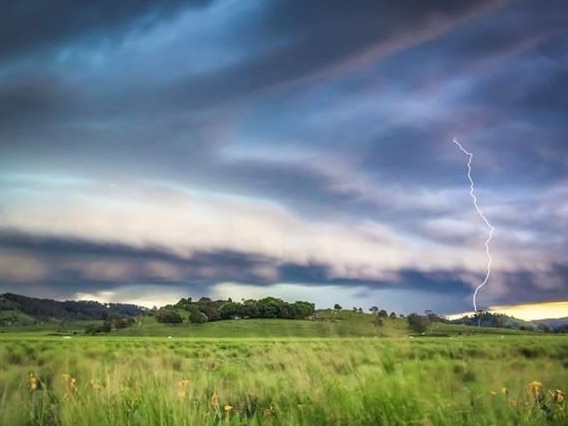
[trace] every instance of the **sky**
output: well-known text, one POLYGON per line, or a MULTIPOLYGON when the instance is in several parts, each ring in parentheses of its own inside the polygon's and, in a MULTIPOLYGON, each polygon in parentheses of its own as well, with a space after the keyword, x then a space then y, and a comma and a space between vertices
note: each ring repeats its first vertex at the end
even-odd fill
POLYGON ((472 293, 485 276, 487 257, 483 247, 489 231, 472 205, 465 156, 451 141, 456 137, 472 155, 472 171, 478 203, 496 232, 491 242, 492 274, 478 295, 477 306, 531 317, 568 316, 568 83, 568 3, 563 0, 450 0, 314 1, 288 0, 96 1, 25 1, 0 4, 0 291, 57 299, 87 299, 161 306, 187 296, 237 299, 274 296, 289 300, 310 300, 320 309, 339 303, 345 308, 375 306, 402 314, 430 309, 442 315, 472 311, 472 293))

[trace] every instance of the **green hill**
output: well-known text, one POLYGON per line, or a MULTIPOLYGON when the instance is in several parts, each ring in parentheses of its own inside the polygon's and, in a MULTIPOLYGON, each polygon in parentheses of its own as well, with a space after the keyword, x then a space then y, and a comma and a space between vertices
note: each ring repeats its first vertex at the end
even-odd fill
POLYGON ((72 334, 94 334, 107 333, 114 336, 217 337, 229 338, 236 337, 258 338, 269 337, 359 337, 454 336, 476 334, 517 334, 531 330, 495 328, 493 324, 483 322, 481 327, 470 321, 463 324, 453 324, 431 313, 428 317, 431 321, 424 333, 409 330, 407 319, 394 314, 388 315, 382 310, 373 314, 355 310, 314 310, 313 304, 306 302, 289 303, 270 297, 262 299, 237 302, 203 298, 195 302, 190 299, 181 299, 176 305, 168 305, 154 311, 127 304, 104 304, 86 301, 68 301, 62 302, 46 299, 39 299, 7 293, 0 296, 0 332, 33 332, 45 334, 61 333, 72 334), (164 320, 173 314, 177 319, 174 324, 164 320), (195 313, 200 321, 194 321, 195 313))
POLYGON ((525 321, 520 319, 503 314, 488 312, 481 312, 477 314, 469 316, 468 315, 450 322, 454 324, 460 324, 474 326, 490 327, 512 329, 530 331, 545 331, 543 327, 547 323, 543 322, 540 323, 540 328, 538 322, 525 321))
MULTIPOLYGON (((386 318, 380 326, 376 326, 376 316, 366 313, 318 311, 317 319, 308 319, 302 320, 263 318, 213 321, 202 324, 195 324, 187 322, 176 324, 165 324, 157 322, 155 317, 150 315, 141 316, 135 325, 120 329, 114 329, 106 335, 118 338, 138 337, 191 338, 261 338, 354 338, 410 338, 408 337, 421 338, 424 335, 411 332, 405 318, 386 318)), ((0 328, 2 332, 32 333, 36 335, 59 333, 84 335, 86 328, 99 327, 103 321, 69 321, 64 331, 58 323, 49 323, 0 328)), ((508 334, 523 334, 523 331, 440 323, 433 323, 424 336, 429 337, 456 337, 493 334, 501 335, 508 334)))
POLYGON ((305 319, 301 320, 293 319, 262 318, 215 321, 202 324, 183 323, 179 324, 160 324, 152 317, 144 317, 140 326, 117 331, 118 335, 141 336, 160 336, 211 337, 350 337, 397 336, 406 333, 407 326, 403 319, 399 319, 386 321, 382 327, 375 327, 373 314, 342 312, 335 315, 327 315, 325 312, 319 315, 319 319, 305 319))
POLYGON ((57 301, 49 299, 41 299, 9 293, 0 294, 0 326, 21 326, 65 321, 88 320, 100 320, 108 316, 123 317, 134 317, 143 313, 147 310, 137 305, 116 303, 103 304, 93 301, 57 301))

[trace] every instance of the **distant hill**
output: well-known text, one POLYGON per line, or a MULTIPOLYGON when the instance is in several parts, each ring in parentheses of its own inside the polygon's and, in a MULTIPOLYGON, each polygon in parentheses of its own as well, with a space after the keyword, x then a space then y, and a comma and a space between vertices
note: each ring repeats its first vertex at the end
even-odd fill
POLYGON ((493 327, 515 329, 519 329, 532 330, 536 329, 536 325, 531 322, 502 314, 486 312, 484 312, 477 315, 466 315, 461 318, 452 320, 451 323, 456 324, 468 325, 472 326, 493 327))
POLYGON ((533 331, 540 331, 559 330, 568 326, 568 317, 557 319, 546 319, 530 321, 523 320, 502 314, 496 313, 484 312, 477 315, 467 315, 461 318, 450 321, 453 324, 458 324, 474 326, 480 325, 483 327, 493 327, 533 331))
POLYGON ((74 320, 100 320, 106 317, 112 316, 119 317, 134 317, 143 313, 147 309, 136 305, 116 303, 104 304, 93 301, 57 301, 49 299, 42 299, 30 297, 9 293, 0 294, 0 326, 21 325, 26 325, 38 322, 63 321, 74 320))
MULTIPOLYGON (((282 335, 347 336, 406 336, 408 332, 407 319, 394 314, 381 316, 381 310, 376 314, 326 309, 314 311, 314 305, 308 302, 286 303, 279 299, 269 297, 256 301, 251 299, 241 303, 230 300, 214 300, 202 298, 195 302, 190 298, 181 300, 174 305, 167 305, 157 310, 152 310, 132 304, 116 303, 105 304, 94 301, 59 301, 29 297, 10 293, 0 294, 0 327, 15 329, 53 330, 66 329, 80 330, 89 327, 109 328, 104 332, 115 331, 121 334, 144 335, 198 334, 213 335, 267 334, 258 328, 272 325, 276 328, 282 327, 282 335), (166 312, 175 311, 179 314, 183 327, 178 330, 164 324, 159 315, 162 311, 166 312), (208 324, 194 324, 191 313, 201 312, 200 318, 206 316, 208 324), (289 321, 294 318, 299 319, 306 318, 312 321, 289 321), (137 327, 127 328, 135 322, 137 327), (139 317, 136 323, 133 317, 139 317)), ((450 321, 429 311, 425 312, 432 325, 426 334, 439 336, 459 334, 495 333, 499 334, 533 332, 568 332, 568 318, 545 320, 530 322, 500 314, 484 312, 479 315, 467 316, 450 321)), ((271 327, 270 333, 277 333, 271 327)))
POLYGON ((534 323, 539 324, 544 324, 549 326, 550 328, 555 329, 565 328, 568 327, 568 317, 563 317, 565 318, 554 318, 537 320, 533 321, 534 323))
MULTIPOLYGON (((228 301, 214 301, 205 297, 194 302, 190 299, 181 299, 178 303, 151 310, 131 304, 106 304, 90 301, 56 301, 48 299, 40 299, 8 293, 0 295, 0 333, 12 332, 63 333, 70 334, 83 333, 88 334, 111 333, 122 336, 223 337, 390 337, 421 337, 422 334, 409 330, 407 318, 393 314, 383 316, 380 311, 374 314, 348 310, 328 309, 313 311, 313 305, 307 302, 284 303, 280 299, 268 298, 257 300, 247 300, 242 303, 228 301), (164 323, 159 316, 160 311, 174 311, 180 313, 181 323, 164 323), (197 311, 208 313, 208 321, 204 323, 192 321, 192 313, 197 311), (301 307, 311 310, 309 315, 294 319, 301 307), (286 317, 278 318, 277 313, 266 309, 278 307, 286 317), (251 310, 247 316, 245 309, 251 310)), ((433 322, 424 335, 433 337, 466 336, 481 334, 521 335, 527 332, 521 330, 451 324, 446 320, 429 311, 428 318, 433 322)))

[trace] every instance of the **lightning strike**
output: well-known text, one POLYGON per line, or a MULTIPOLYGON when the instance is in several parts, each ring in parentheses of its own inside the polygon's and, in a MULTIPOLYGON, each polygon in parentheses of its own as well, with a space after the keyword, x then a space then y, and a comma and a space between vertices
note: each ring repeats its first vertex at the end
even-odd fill
POLYGON ((486 274, 484 280, 476 288, 473 295, 473 303, 474 311, 477 312, 477 294, 487 283, 491 274, 492 259, 489 245, 493 237, 495 228, 491 225, 483 213, 478 204, 476 195, 475 194, 475 185, 471 175, 472 168, 471 165, 473 157, 473 153, 467 151, 454 137, 453 142, 464 154, 468 156, 467 169, 467 174, 470 184, 470 195, 473 201, 474 206, 477 212, 489 230, 488 237, 485 243, 485 250, 488 260, 486 274))

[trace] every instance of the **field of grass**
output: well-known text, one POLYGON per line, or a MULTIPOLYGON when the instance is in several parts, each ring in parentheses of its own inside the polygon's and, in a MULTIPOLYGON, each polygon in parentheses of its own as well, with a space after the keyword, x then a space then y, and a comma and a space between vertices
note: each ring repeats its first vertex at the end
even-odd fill
MULTIPOLYGON (((407 336, 408 332, 407 321, 401 318, 391 319, 385 319, 383 326, 377 328, 374 324, 374 317, 370 314, 364 314, 347 311, 338 313, 331 311, 321 311, 319 321, 300 320, 258 319, 218 321, 201 324, 190 324, 186 323, 171 325, 160 324, 151 316, 143 317, 139 326, 114 331, 112 335, 148 337, 146 336, 199 337, 305 337, 396 337, 407 336)), ((82 334, 88 325, 100 324, 102 321, 70 321, 65 323, 66 330, 62 331, 59 323, 34 324, 16 327, 0 327, 0 333, 35 333, 40 336, 48 333, 71 334, 82 334)), ((517 330, 495 328, 473 327, 462 325, 435 323, 429 332, 430 335, 444 336, 461 334, 524 334, 517 330)))
MULTIPOLYGON (((212 337, 214 323, 193 328, 203 334, 193 337, 183 337, 172 332, 175 328, 149 324, 139 330, 161 330, 158 336, 129 336, 117 334, 105 336, 43 336, 38 333, 0 333, 0 425, 211 425, 215 424, 328 425, 567 425, 568 416, 562 392, 568 390, 568 340, 566 336, 520 335, 454 335, 443 337, 377 337, 367 336, 347 337, 334 329, 335 337, 305 337, 317 326, 307 322, 261 320, 262 324, 245 321, 225 322, 225 327, 246 327, 232 337, 212 337), (278 328, 282 329, 277 337, 267 337, 278 328)), ((394 321, 385 333, 394 335, 403 322, 394 321)), ((353 330, 364 330, 362 322, 353 326, 353 330)))

